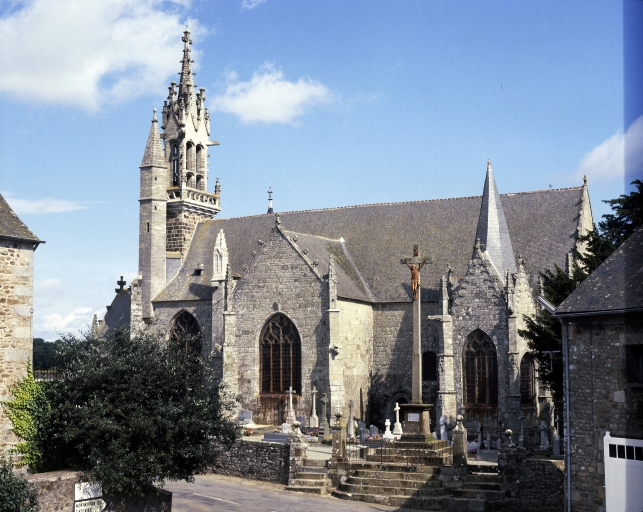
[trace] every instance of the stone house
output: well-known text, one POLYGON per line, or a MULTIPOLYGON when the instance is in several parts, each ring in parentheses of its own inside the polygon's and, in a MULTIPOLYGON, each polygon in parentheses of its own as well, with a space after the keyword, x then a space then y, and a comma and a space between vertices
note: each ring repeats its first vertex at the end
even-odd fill
MULTIPOLYGON (((38 239, 16 215, 1 194, 0 197, 0 401, 10 400, 12 385, 26 376, 27 364, 32 359, 33 345, 32 319, 33 311, 33 295, 34 253, 39 244, 44 242, 38 239)), ((0 410, 0 454, 11 448, 18 441, 11 429, 11 424, 1 407, 0 410)))
POLYGON ((194 85, 190 65, 190 37, 186 30, 180 84, 172 83, 162 112, 161 134, 155 114, 141 165, 139 273, 128 289, 120 289, 103 321, 103 335, 121 323, 138 328, 152 325, 173 335, 184 332, 201 333, 203 351, 216 355, 225 381, 238 398, 242 408, 253 410, 256 422, 282 423, 288 388, 292 387, 299 412, 310 415, 313 386, 318 389, 316 409, 320 412, 321 393, 327 393, 333 412, 337 406, 345 412, 351 399, 358 417, 376 422, 392 417, 394 404, 410 401, 412 340, 410 271, 401 261, 419 243, 420 252, 431 259, 421 271, 422 330, 424 402, 435 403, 433 422, 443 414, 453 423, 457 413, 466 414, 468 426, 479 420, 492 433, 500 426, 519 429, 521 413, 526 416, 526 427, 534 431, 541 416, 549 420, 550 397, 536 385, 536 368, 519 333, 524 315, 533 313, 538 270, 565 265, 579 235, 592 227, 592 216, 586 181, 581 187, 499 195, 489 161, 482 196, 357 206, 270 214, 224 219, 214 218, 220 210, 221 187, 217 179, 213 194, 208 191, 207 147, 219 144, 210 140, 210 119, 204 104, 205 92, 194 85))
POLYGON ((570 436, 567 482, 572 511, 639 510, 643 509, 643 362, 643 227, 639 229, 627 240, 580 285, 556 310, 555 315, 563 321, 564 351, 567 355, 568 384, 566 394, 569 411, 570 436))

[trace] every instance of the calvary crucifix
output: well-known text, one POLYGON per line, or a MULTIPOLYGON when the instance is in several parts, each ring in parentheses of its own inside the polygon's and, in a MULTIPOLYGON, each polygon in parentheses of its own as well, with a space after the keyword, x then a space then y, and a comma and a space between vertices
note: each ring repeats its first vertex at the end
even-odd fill
POLYGON ((420 271, 426 262, 428 261, 427 258, 420 258, 418 253, 419 251, 419 245, 414 243, 413 250, 413 258, 403 258, 400 262, 407 265, 411 271, 411 286, 414 300, 418 300, 418 292, 420 288, 420 271))

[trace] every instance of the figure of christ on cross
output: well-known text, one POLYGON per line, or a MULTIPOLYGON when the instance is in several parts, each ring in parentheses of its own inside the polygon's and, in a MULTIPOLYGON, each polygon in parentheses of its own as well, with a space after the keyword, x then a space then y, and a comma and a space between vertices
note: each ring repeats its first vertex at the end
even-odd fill
POLYGON ((419 247, 416 243, 413 248, 413 258, 403 258, 400 262, 407 265, 411 271, 411 286, 413 294, 413 299, 416 300, 418 299, 418 291, 420 288, 420 271, 426 262, 428 261, 427 258, 420 258, 418 254, 419 247))

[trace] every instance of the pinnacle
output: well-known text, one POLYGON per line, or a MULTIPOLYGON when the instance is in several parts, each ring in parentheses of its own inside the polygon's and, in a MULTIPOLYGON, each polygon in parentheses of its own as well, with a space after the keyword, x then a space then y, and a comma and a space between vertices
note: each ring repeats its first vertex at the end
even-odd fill
POLYGON ((142 162, 140 167, 165 167, 166 165, 164 151, 160 138, 158 130, 158 121, 156 117, 156 109, 154 109, 153 118, 151 122, 151 126, 144 154, 142 162))
POLYGON ((490 160, 488 160, 486 177, 476 237, 485 248, 485 253, 499 272, 509 269, 512 274, 517 272, 515 257, 500 198, 494 178, 490 160))

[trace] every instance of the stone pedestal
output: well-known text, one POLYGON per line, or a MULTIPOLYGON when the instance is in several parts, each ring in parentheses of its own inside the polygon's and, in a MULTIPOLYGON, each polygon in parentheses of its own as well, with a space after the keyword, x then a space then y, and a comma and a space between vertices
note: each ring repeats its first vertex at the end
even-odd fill
POLYGON ((403 416, 405 424, 404 432, 401 436, 401 441, 416 442, 428 442, 434 439, 430 427, 430 411, 433 407, 433 404, 412 403, 410 404, 401 404, 400 406, 403 412, 403 416))
POLYGON ((346 432, 345 428, 346 426, 341 420, 341 412, 336 414, 337 419, 335 425, 331 426, 332 432, 332 452, 331 456, 333 460, 341 461, 345 458, 346 444, 346 432))
POLYGON ((457 415, 457 424, 452 433, 453 463, 453 467, 467 467, 467 432, 462 423, 463 419, 462 415, 457 415))

